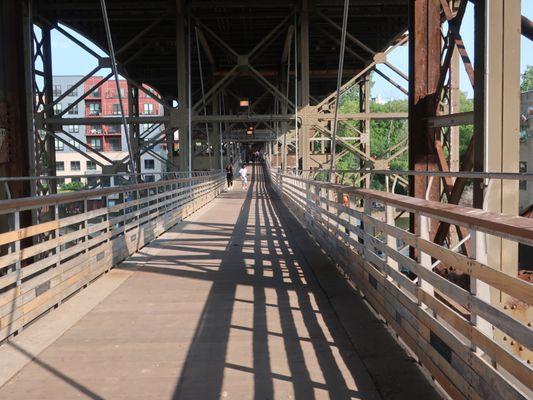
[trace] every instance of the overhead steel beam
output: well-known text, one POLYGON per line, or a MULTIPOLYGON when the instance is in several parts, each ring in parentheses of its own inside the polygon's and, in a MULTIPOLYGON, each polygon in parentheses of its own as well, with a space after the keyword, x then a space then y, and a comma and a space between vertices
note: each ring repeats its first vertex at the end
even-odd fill
POLYGON ((194 115, 192 118, 193 122, 198 123, 214 123, 218 122, 231 123, 264 122, 285 121, 294 120, 294 114, 246 114, 244 115, 194 115))
POLYGON ((197 28, 196 33, 198 35, 198 39, 203 49, 210 64, 215 64, 215 62, 211 49, 203 32, 200 28, 197 28))
POLYGON ((168 9, 162 16, 151 23, 118 49, 115 53, 115 56, 118 56, 140 40, 156 27, 166 18, 168 14, 168 9))
POLYGON ((283 47, 283 51, 280 64, 283 65, 286 63, 288 54, 292 39, 292 36, 294 31, 294 27, 291 23, 288 27, 283 47))
MULTIPOLYGON (((374 55, 376 52, 364 43, 358 39, 352 34, 348 32, 346 32, 346 37, 352 41, 354 43, 372 55, 374 55)), ((333 27, 339 31, 340 32, 342 32, 342 27, 340 26, 327 16, 321 11, 317 10, 316 13, 333 27)))
POLYGON ((428 126, 432 128, 447 127, 465 125, 469 125, 474 124, 474 112, 462 112, 460 113, 441 115, 430 117, 427 118, 428 126))
MULTIPOLYGON (((101 116, 85 117, 63 118, 55 116, 41 120, 46 124, 54 124, 62 126, 67 125, 119 125, 123 123, 122 118, 120 117, 101 116)), ((170 122, 171 118, 168 116, 161 115, 159 116, 143 116, 135 117, 127 116, 126 120, 127 123, 149 124, 170 122)))

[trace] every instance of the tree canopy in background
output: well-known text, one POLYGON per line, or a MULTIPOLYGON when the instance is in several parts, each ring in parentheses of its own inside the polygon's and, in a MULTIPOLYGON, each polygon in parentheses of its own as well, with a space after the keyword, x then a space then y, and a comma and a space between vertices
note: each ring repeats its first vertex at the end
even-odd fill
MULTIPOLYGON (((371 157, 378 159, 383 159, 388 158, 390 154, 387 149, 403 140, 407 137, 407 120, 371 120, 371 157)), ((370 105, 370 112, 407 112, 408 108, 407 100, 392 100, 380 105, 373 99, 370 105)), ((344 95, 340 108, 340 113, 359 113, 359 96, 358 92, 354 90, 344 95)), ((337 162, 337 169, 356 169, 360 168, 360 160, 354 154, 350 153, 337 162)), ((391 162, 391 169, 407 169, 407 155, 405 154, 391 162)), ((355 136, 353 132, 339 123, 338 136, 355 136)), ((360 121, 348 121, 347 124, 359 129, 360 121)))
MULTIPOLYGON (((371 120, 371 141, 370 152, 371 157, 377 159, 387 159, 401 147, 394 149, 391 153, 389 149, 408 137, 408 120, 371 120)), ((372 98, 370 105, 370 111, 376 113, 408 112, 408 99, 392 100, 381 103, 372 98)), ((343 96, 340 106, 340 113, 359 113, 359 90, 352 90, 343 96)), ((359 169, 361 166, 359 157, 351 152, 336 162, 336 167, 342 170, 359 169)), ((460 129, 460 156, 464 157, 473 133, 473 125, 462 125, 460 129)), ((407 151, 390 161, 390 169, 397 170, 409 170, 407 151)), ((473 111, 473 100, 468 98, 465 92, 460 92, 460 112, 473 111)), ((352 131, 339 123, 338 135, 346 137, 357 135, 352 131)), ((347 124, 359 129, 360 121, 348 121, 347 124)), ((373 186, 381 186, 378 179, 373 181, 373 186)), ((337 153, 341 151, 342 147, 338 144, 337 153)), ((532 85, 533 83, 533 68, 532 70, 532 85)))
POLYGON ((520 85, 521 92, 525 92, 528 91, 533 90, 533 66, 527 65, 526 69, 522 75, 521 76, 521 87, 520 85))

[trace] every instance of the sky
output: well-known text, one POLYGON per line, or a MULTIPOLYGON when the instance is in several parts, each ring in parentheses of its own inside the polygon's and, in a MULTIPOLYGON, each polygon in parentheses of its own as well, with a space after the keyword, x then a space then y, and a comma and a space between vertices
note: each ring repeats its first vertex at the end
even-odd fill
MULTIPOLYGON (((84 75, 97 65, 95 58, 59 32, 54 30, 51 37, 52 41, 52 57, 54 75, 84 75)), ((400 99, 407 98, 403 93, 378 75, 374 74, 374 85, 372 89, 372 97, 378 97, 383 100, 400 99)), ((473 63, 474 47, 473 6, 469 1, 461 28, 461 35, 468 53, 473 63)), ((407 74, 408 70, 408 45, 396 49, 388 55, 388 61, 407 74)), ((524 71, 528 65, 533 65, 533 43, 521 36, 521 52, 520 73, 524 71)), ((473 91, 463 66, 461 62, 460 71, 461 90, 467 93, 470 99, 473 95, 473 91)), ((407 82, 383 64, 377 67, 407 89, 407 82)), ((533 21, 533 0, 522 0, 522 14, 533 21)), ((102 55, 106 55, 87 40, 74 32, 70 31, 76 37, 81 40, 94 50, 102 55)))

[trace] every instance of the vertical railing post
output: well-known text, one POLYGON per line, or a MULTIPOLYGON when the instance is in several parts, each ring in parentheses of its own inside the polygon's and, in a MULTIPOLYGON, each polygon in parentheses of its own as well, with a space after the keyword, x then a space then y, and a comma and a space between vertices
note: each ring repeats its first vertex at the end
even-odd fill
MULTIPOLYGON (((415 229, 415 234, 419 239, 429 240, 429 224, 428 217, 424 216, 417 212, 415 215, 416 222, 415 229)), ((432 266, 431 259, 430 255, 421 251, 418 248, 416 249, 417 253, 418 263, 424 268, 431 270, 432 266)), ((427 292, 433 296, 434 292, 434 287, 424 280, 419 276, 417 281, 417 285, 423 290, 427 292)), ((419 306, 421 303, 419 299, 419 306)))
MULTIPOLYGON (((487 261, 486 234, 472 229, 470 231, 470 258, 474 259, 486 265, 487 261)), ((475 278, 470 273, 470 291, 471 295, 479 298, 490 304, 490 285, 475 278)), ((473 326, 477 327, 482 332, 491 339, 493 338, 493 331, 492 326, 490 323, 473 312, 470 303, 467 307, 470 311, 470 320, 473 326)), ((469 337, 471 350, 478 353, 482 352, 478 349, 469 337)))
MULTIPOLYGON (((54 219, 58 224, 57 228, 54 230, 55 238, 59 239, 60 235, 59 222, 60 217, 59 212, 59 203, 55 203, 54 206, 55 207, 54 212, 54 219)), ((57 258, 56 267, 59 267, 61 262, 59 255, 60 254, 61 246, 58 239, 58 244, 55 249, 57 258)))
MULTIPOLYGON (((20 256, 18 260, 17 260, 15 265, 17 276, 16 286, 18 287, 18 292, 20 292, 20 287, 22 283, 21 276, 21 265, 20 256)), ((20 228, 20 210, 19 212, 18 210, 14 212, 14 231, 18 231, 20 228)), ((21 248, 21 243, 20 239, 16 238, 18 239, 15 242, 15 247, 14 251, 17 253, 20 252, 21 248)))
MULTIPOLYGON (((371 217, 372 215, 372 198, 367 196, 363 200, 363 207, 364 215, 371 217)), ((365 223, 363 222, 361 225, 364 233, 370 237, 374 237, 375 233, 375 228, 373 224, 365 223)), ((363 237, 363 242, 365 246, 364 248, 369 250, 375 253, 376 251, 374 246, 370 245, 369 240, 366 239, 366 237, 363 237)))
MULTIPOLYGON (((138 188, 136 191, 137 201, 138 201, 137 208, 138 214, 136 218, 136 229, 138 236, 140 233, 140 224, 142 212, 141 209, 141 192, 138 188)), ((125 231, 124 234, 126 233, 125 231)))
MULTIPOLYGON (((384 203, 385 213, 385 221, 387 225, 395 226, 394 207, 389 205, 388 203, 384 203)), ((394 251, 398 250, 397 249, 397 239, 393 236, 387 233, 386 237, 387 247, 394 251)), ((387 263, 392 269, 398 270, 398 262, 391 257, 387 255, 387 263)))
POLYGON ((84 253, 88 255, 89 249, 88 242, 89 238, 89 234, 88 230, 89 226, 88 217, 88 202, 87 198, 84 198, 83 203, 83 210, 84 214, 83 223, 83 227, 86 231, 86 233, 84 236, 84 244, 86 248, 85 247, 84 253))

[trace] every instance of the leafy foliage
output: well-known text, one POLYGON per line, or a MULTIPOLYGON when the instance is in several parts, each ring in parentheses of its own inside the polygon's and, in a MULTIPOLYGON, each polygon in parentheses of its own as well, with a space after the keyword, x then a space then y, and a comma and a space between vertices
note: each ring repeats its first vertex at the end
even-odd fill
MULTIPOLYGON (((370 128, 371 136, 371 157, 378 159, 386 159, 398 149, 394 149, 391 153, 388 149, 407 138, 407 120, 372 120, 370 128)), ((370 112, 407 112, 408 108, 407 100, 392 100, 383 104, 372 101, 370 107, 370 112)), ((346 94, 343 98, 340 107, 340 113, 359 113, 359 97, 357 91, 353 91, 346 94)), ((337 162, 337 169, 358 169, 360 166, 360 159, 355 155, 350 153, 337 162)), ((391 169, 407 169, 407 154, 405 153, 399 157, 391 161, 391 169)), ((340 124, 338 134, 340 136, 354 136, 354 132, 340 124)), ((360 121, 349 121, 346 123, 360 130, 360 121)))
POLYGON ((60 186, 60 190, 63 192, 70 191, 79 191, 84 189, 84 184, 81 182, 77 182, 73 181, 75 182, 64 183, 60 186))
POLYGON ((528 91, 533 90, 533 66, 529 65, 526 68, 524 72, 521 76, 521 87, 520 85, 521 92, 525 92, 528 91))
MULTIPOLYGON (((370 157, 379 160, 384 160, 389 158, 403 147, 403 144, 395 148, 392 148, 408 138, 408 122, 405 118, 399 120, 372 120, 370 128, 370 157)), ((408 99, 403 100, 392 100, 382 104, 371 100, 370 111, 374 113, 408 112, 408 99)), ((360 112, 358 91, 354 90, 343 95, 340 106, 340 113, 356 113, 360 112)), ((360 159, 357 155, 350 153, 337 161, 336 169, 345 170, 358 169, 362 166, 360 159)), ((460 156, 464 157, 473 134, 473 125, 462 125, 460 129, 460 156)), ((390 169, 397 170, 408 170, 408 153, 405 151, 390 161, 390 169)), ((460 112, 473 111, 473 100, 466 97, 466 93, 460 92, 460 112)), ((339 124, 338 136, 355 136, 353 131, 347 128, 343 124, 339 124)), ((384 184, 384 177, 375 177, 372 181, 372 187, 381 188, 384 184)), ((357 129, 360 129, 360 121, 345 122, 357 129)), ((338 154, 341 150, 341 145, 337 149, 338 154)))

